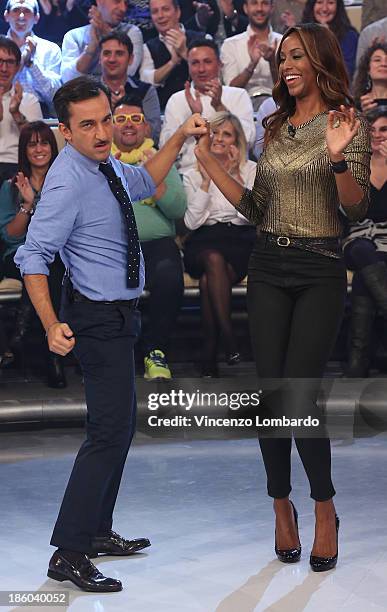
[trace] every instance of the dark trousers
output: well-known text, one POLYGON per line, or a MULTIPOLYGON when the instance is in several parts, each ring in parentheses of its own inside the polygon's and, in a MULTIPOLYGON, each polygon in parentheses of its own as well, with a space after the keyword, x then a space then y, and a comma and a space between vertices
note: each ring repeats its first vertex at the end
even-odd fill
POLYGON ((77 455, 66 490, 51 540, 52 545, 76 551, 87 552, 91 550, 91 539, 95 536, 107 535, 112 526, 112 516, 126 458, 135 429, 136 411, 133 347, 140 330, 140 312, 125 305, 110 305, 82 302, 63 304, 61 319, 69 324, 75 335, 76 344, 74 352, 80 363, 83 372, 87 407, 86 438, 77 455))
MULTIPOLYGON (((289 394, 273 393, 268 395, 268 403, 282 402, 283 411, 297 415, 310 413, 318 414, 316 403, 316 385, 296 384, 298 379, 308 379, 319 380, 322 376, 335 341, 343 314, 346 291, 345 268, 342 259, 335 259, 298 249, 269 244, 264 237, 259 237, 250 259, 248 285, 248 305, 251 336, 258 377, 265 379, 287 379, 291 381, 289 394)), ((295 442, 310 484, 312 498, 318 501, 330 499, 335 493, 331 479, 331 463, 330 442, 327 437, 315 438, 299 437, 294 433, 295 442)), ((267 475, 268 494, 275 498, 287 498, 291 490, 291 437, 261 437, 260 444, 267 475)), ((272 413, 278 414, 278 403, 272 413)))
POLYGON ((160 348, 163 352, 167 351, 170 337, 175 327, 177 317, 181 307, 183 296, 184 286, 182 260, 179 250, 173 238, 165 238, 143 242, 141 246, 144 257, 146 276, 146 288, 149 292, 149 297, 146 304, 147 314, 147 321, 142 332, 142 347, 145 355, 152 350, 160 348))
POLYGON ((354 272, 352 283, 352 297, 359 296, 365 296, 373 299, 372 295, 369 291, 365 283, 361 274, 362 269, 369 265, 384 261, 387 265, 387 252, 378 251, 373 241, 366 238, 356 238, 347 245, 344 250, 346 266, 354 272))

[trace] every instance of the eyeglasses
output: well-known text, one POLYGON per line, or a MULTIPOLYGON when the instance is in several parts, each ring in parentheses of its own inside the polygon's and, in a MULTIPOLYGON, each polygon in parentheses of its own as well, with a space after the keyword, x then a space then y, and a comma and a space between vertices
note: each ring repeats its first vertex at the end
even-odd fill
POLYGON ((0 66, 2 66, 4 65, 8 67, 12 67, 16 65, 17 63, 16 59, 1 59, 0 57, 0 66))
POLYGON ((133 125, 138 125, 144 122, 145 118, 143 113, 133 113, 131 114, 124 114, 114 115, 113 118, 113 123, 119 125, 123 125, 130 121, 133 125))

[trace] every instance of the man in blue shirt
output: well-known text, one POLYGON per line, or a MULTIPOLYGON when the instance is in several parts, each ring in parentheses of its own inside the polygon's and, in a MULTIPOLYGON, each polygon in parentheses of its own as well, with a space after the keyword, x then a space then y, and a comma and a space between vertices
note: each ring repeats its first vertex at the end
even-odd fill
POLYGON ((46 331, 50 350, 64 356, 73 349, 83 369, 87 407, 87 438, 78 452, 50 543, 57 547, 49 563, 48 576, 59 581, 70 580, 85 591, 118 591, 122 589, 121 581, 103 576, 89 559, 99 554, 130 555, 150 545, 146 538, 127 540, 112 531, 112 515, 127 454, 134 431, 136 406, 134 380, 133 348, 140 326, 137 299, 144 287, 144 267, 131 202, 150 197, 168 173, 186 138, 206 133, 206 122, 198 115, 194 115, 182 125, 161 150, 141 167, 128 166, 110 156, 112 140, 112 118, 107 88, 87 75, 66 83, 55 95, 54 102, 59 121, 59 128, 67 142, 47 174, 38 208, 30 224, 25 244, 18 249, 15 260, 21 271, 28 292, 46 331), (48 265, 59 250, 67 271, 61 316, 62 322, 58 321, 52 306, 47 283, 48 265))

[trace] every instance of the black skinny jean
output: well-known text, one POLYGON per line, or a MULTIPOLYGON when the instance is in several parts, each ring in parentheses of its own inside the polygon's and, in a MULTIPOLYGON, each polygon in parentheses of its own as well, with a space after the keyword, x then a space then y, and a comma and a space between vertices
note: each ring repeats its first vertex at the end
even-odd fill
MULTIPOLYGON (((267 411, 276 417, 281 411, 295 415, 319 414, 316 404, 317 385, 296 384, 298 379, 320 380, 335 342, 343 314, 346 291, 346 273, 342 258, 337 259, 290 247, 282 247, 269 243, 262 234, 257 241, 250 258, 248 284, 248 303, 250 330, 258 377, 264 379, 286 379, 292 381, 285 396, 282 391, 266 394, 267 411)), ((329 500, 335 493, 331 478, 331 453, 329 437, 300 437, 294 433, 295 442, 310 484, 312 498, 317 501, 329 500)), ((288 496, 291 490, 291 451, 292 439, 291 434, 286 437, 260 437, 260 444, 267 476, 268 494, 274 498, 283 498, 288 496)), ((265 411, 265 389, 262 407, 265 411)))

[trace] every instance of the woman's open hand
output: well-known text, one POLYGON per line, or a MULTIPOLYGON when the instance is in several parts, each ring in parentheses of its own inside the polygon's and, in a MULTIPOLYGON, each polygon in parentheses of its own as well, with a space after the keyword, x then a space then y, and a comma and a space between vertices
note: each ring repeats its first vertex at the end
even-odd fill
POLYGON ((35 196, 29 180, 22 172, 18 172, 16 176, 15 183, 18 189, 20 194, 23 201, 23 204, 26 209, 31 209, 34 203, 34 198, 35 196))
POLYGON ((341 105, 339 111, 335 110, 329 111, 326 133, 326 142, 329 156, 332 161, 338 161, 338 158, 342 158, 343 151, 353 139, 359 130, 360 124, 360 120, 356 118, 355 109, 346 107, 341 105))

